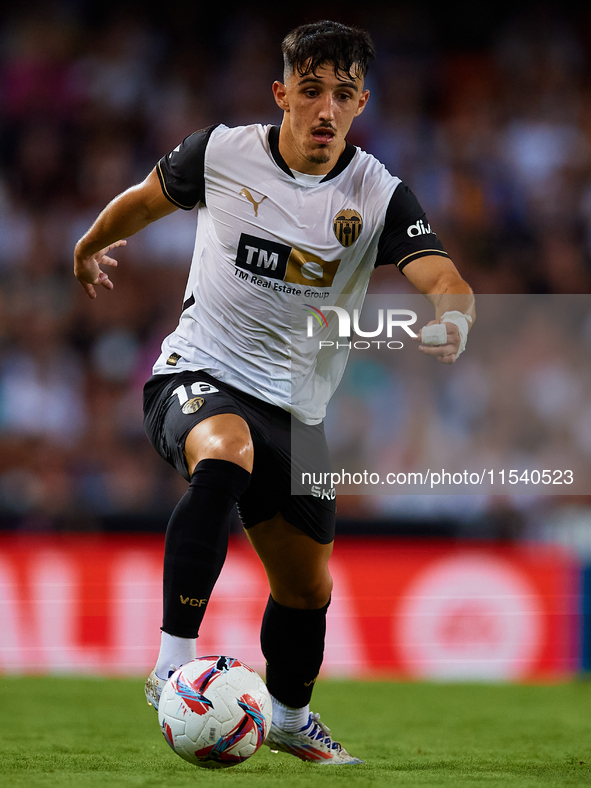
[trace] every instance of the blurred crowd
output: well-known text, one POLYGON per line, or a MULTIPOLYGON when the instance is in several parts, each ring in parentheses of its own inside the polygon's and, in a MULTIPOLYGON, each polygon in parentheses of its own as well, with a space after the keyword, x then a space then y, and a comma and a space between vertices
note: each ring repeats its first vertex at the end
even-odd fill
MULTIPOLYGON (((124 528, 135 522, 163 522, 186 485, 149 447, 141 423, 141 393, 164 336, 176 326, 192 249, 196 216, 180 210, 142 232, 119 252, 114 291, 89 301, 72 275, 72 251, 76 241, 111 198, 146 175, 157 161, 192 131, 211 124, 280 123, 269 85, 281 75, 280 40, 292 26, 335 14, 323 4, 265 14, 264 8, 216 9, 201 3, 172 2, 153 16, 140 4, 80 3, 64 1, 12 10, 0 32, 0 521, 5 527, 93 529, 110 522, 124 528)), ((591 10, 565 13, 558 6, 534 4, 527 10, 500 15, 488 32, 474 39, 455 42, 438 27, 437 11, 398 4, 370 5, 341 20, 360 24, 371 31, 379 53, 367 80, 373 97, 349 139, 377 156, 417 194, 446 249, 477 293, 590 293, 591 283, 591 10)), ((405 280, 395 269, 377 271, 372 292, 405 292, 405 280)), ((355 515, 375 514, 375 504, 356 502, 355 515)), ((384 503, 380 514, 394 514, 384 503)))

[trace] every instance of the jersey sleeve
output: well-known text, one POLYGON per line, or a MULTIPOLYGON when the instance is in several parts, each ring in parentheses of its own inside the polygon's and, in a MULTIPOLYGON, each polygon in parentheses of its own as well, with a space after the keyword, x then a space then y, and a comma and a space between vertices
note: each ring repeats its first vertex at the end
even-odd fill
POLYGON ((205 152, 212 133, 218 125, 214 125, 207 128, 193 133, 184 139, 182 143, 158 162, 156 169, 164 195, 176 206, 185 210, 191 210, 200 202, 205 203, 205 152))
POLYGON ((431 229, 425 213, 414 194, 402 181, 395 190, 390 200, 386 213, 384 228, 380 237, 375 267, 390 264, 395 264, 401 270, 410 262, 423 256, 434 255, 448 256, 436 235, 431 229))

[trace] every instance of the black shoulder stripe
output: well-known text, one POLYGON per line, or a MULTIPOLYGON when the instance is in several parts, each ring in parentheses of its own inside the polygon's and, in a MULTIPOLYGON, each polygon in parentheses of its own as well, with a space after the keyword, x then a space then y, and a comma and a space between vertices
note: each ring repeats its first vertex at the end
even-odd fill
POLYGON ((175 149, 160 159, 156 168, 163 193, 168 200, 178 207, 189 211, 199 203, 205 203, 206 190, 205 177, 205 161, 206 149, 212 133, 220 124, 216 124, 191 134, 175 149))
POLYGON ((386 211, 384 226, 379 241, 375 267, 392 264, 401 270, 410 262, 423 256, 436 255, 448 257, 441 242, 431 228, 427 218, 415 195, 404 183, 400 182, 393 193, 386 211))
POLYGON ((184 210, 190 210, 195 207, 195 204, 187 206, 182 204, 172 197, 167 188, 163 173, 162 172, 162 163, 163 162, 159 161, 156 166, 156 170, 160 183, 164 196, 172 203, 178 207, 184 210))

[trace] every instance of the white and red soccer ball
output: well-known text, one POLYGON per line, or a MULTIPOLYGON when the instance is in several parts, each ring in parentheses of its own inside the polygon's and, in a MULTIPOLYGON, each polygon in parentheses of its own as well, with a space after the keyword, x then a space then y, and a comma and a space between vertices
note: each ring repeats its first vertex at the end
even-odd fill
POLYGON ((189 662, 174 673, 164 687, 159 703, 158 717, 162 732, 167 742, 178 755, 190 763, 207 768, 222 768, 239 764, 253 755, 264 742, 271 724, 272 704, 266 686, 256 671, 234 658, 222 656, 206 656, 189 662))

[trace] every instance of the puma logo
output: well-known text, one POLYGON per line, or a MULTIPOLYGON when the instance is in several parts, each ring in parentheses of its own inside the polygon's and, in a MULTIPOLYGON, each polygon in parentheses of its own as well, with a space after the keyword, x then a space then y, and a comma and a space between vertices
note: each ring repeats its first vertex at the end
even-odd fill
POLYGON ((304 682, 304 686, 307 687, 314 685, 318 677, 318 675, 310 681, 308 682, 304 682))
POLYGON ((253 205, 255 217, 259 216, 258 215, 258 208, 261 203, 267 198, 265 194, 259 202, 255 201, 248 189, 244 187, 241 190, 239 194, 244 197, 253 205))

